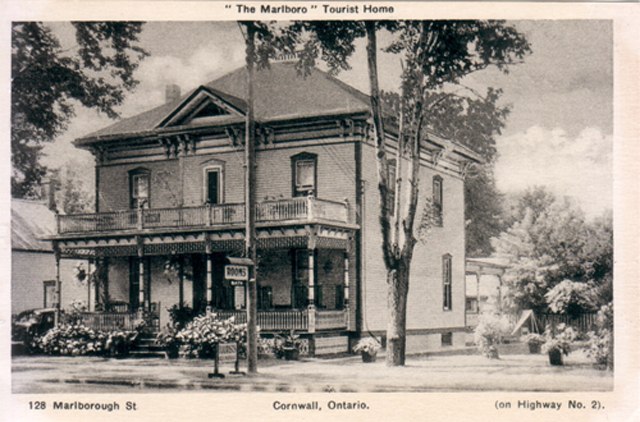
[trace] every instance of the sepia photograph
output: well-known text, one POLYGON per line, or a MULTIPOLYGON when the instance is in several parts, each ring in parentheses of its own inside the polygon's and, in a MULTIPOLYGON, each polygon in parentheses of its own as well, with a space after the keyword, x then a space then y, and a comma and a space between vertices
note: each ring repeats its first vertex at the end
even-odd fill
MULTIPOLYGON (((10 338, 5 337, 11 395, 30 397, 27 410, 77 415, 137 412, 137 397, 208 394, 226 397, 275 394, 267 406, 273 417, 333 412, 361 417, 372 410, 372 398, 391 393, 494 393, 510 395, 489 400, 493 412, 601 411, 602 401, 530 393, 612 394, 619 370, 617 291, 622 282, 614 255, 614 192, 614 20, 595 16, 589 19, 467 19, 393 18, 393 9, 356 21, 326 9, 324 19, 284 20, 271 4, 256 20, 248 6, 228 4, 233 19, 191 20, 86 19, 48 20, 14 19, 7 23, 11 35, 9 131, 10 223, 10 338)), ((307 13, 288 11, 300 19, 307 13)))

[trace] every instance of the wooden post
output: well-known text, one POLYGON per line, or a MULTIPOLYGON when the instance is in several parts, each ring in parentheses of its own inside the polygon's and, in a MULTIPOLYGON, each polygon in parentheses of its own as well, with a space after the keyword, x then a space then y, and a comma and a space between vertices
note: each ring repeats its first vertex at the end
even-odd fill
POLYGON ((213 296, 213 292, 212 263, 212 250, 210 242, 206 242, 206 299, 207 303, 206 308, 206 313, 210 314, 213 308, 213 304, 212 302, 213 296))
POLYGON ((87 304, 87 312, 91 312, 91 287, 92 277, 90 276, 91 272, 92 262, 90 258, 87 262, 87 296, 88 299, 87 304))
POLYGON ((482 270, 479 270, 479 271, 475 273, 476 279, 476 290, 477 308, 477 312, 478 316, 480 313, 480 271, 482 270))
POLYGON ((145 286, 145 270, 144 259, 143 255, 138 257, 139 275, 139 302, 138 313, 141 318, 144 313, 146 307, 145 286))
POLYGON ((344 255, 344 308, 347 309, 349 308, 349 286, 350 282, 349 277, 349 252, 345 250, 344 255))

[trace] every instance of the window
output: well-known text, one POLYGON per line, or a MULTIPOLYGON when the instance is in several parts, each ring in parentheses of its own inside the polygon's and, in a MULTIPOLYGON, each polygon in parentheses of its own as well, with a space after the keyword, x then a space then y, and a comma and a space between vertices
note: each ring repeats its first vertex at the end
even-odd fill
POLYGON ((396 160, 388 160, 387 166, 388 166, 387 170, 388 172, 387 177, 389 189, 388 202, 387 206, 391 215, 395 214, 396 184, 397 182, 396 177, 397 168, 396 164, 396 160))
POLYGON ((452 310, 452 258, 450 254, 445 254, 442 258, 443 280, 443 310, 447 311, 452 310))
POLYGON ((44 295, 43 308, 49 308, 54 307, 55 303, 55 284, 56 284, 55 280, 47 280, 43 282, 44 291, 44 295))
POLYGON ((438 226, 442 226, 443 222, 443 179, 439 176, 433 176, 433 196, 432 198, 434 211, 435 223, 438 226))
POLYGON ((293 192, 294 197, 306 196, 310 195, 317 196, 317 189, 316 185, 317 179, 317 154, 302 153, 292 157, 292 170, 293 192))
POLYGON ((130 172, 130 206, 132 209, 136 209, 140 207, 149 208, 150 192, 150 174, 148 170, 144 169, 137 169, 130 172))
POLYGON ((205 190, 204 195, 204 202, 211 204, 219 204, 223 202, 223 188, 222 171, 221 167, 208 167, 210 168, 205 168, 204 173, 205 180, 204 181, 205 190))
POLYGON ((441 346, 452 346, 453 344, 453 339, 452 332, 443 332, 445 333, 441 333, 441 346))

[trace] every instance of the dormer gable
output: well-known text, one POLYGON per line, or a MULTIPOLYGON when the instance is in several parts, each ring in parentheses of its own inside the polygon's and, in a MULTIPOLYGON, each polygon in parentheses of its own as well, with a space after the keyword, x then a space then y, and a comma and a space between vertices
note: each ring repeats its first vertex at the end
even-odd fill
POLYGON ((195 90, 176 107, 162 119, 156 128, 163 128, 175 126, 184 126, 206 124, 212 124, 239 117, 244 117, 246 108, 244 100, 229 95, 205 86, 201 86, 195 90))

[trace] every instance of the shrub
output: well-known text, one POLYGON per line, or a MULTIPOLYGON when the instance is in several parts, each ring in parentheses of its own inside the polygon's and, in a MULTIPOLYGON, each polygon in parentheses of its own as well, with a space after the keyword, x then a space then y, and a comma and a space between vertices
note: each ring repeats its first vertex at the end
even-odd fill
POLYGON ((34 339, 32 346, 35 351, 50 355, 75 356, 91 355, 98 356, 108 355, 118 357, 126 356, 130 351, 136 340, 138 333, 134 331, 117 330, 109 332, 105 332, 91 329, 81 324, 64 324, 53 328, 42 336, 34 339))
POLYGON ((294 329, 289 332, 281 335, 276 335, 274 341, 274 353, 276 357, 281 359, 286 358, 293 352, 294 355, 298 352, 302 343, 300 339, 300 335, 295 334, 294 329))
POLYGON ((578 316, 582 313, 594 311, 597 307, 597 300, 596 289, 591 283, 577 282, 569 280, 564 280, 551 289, 544 295, 551 311, 555 313, 564 314, 574 317, 578 316))
POLYGON ((577 336, 577 332, 571 327, 561 323, 556 328, 555 333, 549 326, 545 331, 546 342, 542 346, 542 350, 544 353, 548 353, 558 349, 562 354, 567 355, 571 352, 571 347, 577 336))
POLYGON ((497 315, 485 314, 480 317, 479 323, 474 332, 474 341, 480 353, 489 358, 494 359, 498 359, 499 357, 498 351, 496 346, 500 341, 503 336, 509 333, 510 325, 506 317, 497 315))
POLYGON ((544 343, 546 341, 544 336, 539 334, 533 333, 529 333, 521 338, 521 341, 529 345, 540 345, 544 343))
POLYGON ((177 333, 176 337, 181 343, 181 354, 186 357, 209 358, 214 358, 216 347, 219 343, 229 342, 233 341, 238 342, 246 341, 246 324, 235 325, 233 317, 225 320, 219 319, 216 314, 209 314, 196 317, 181 330, 177 333))
POLYGON ((178 331, 175 327, 175 325, 167 324, 157 335, 155 341, 156 345, 162 347, 170 358, 178 357, 181 344, 181 340, 177 337, 178 331))
POLYGON ((588 341, 587 356, 593 359, 597 365, 603 368, 607 367, 613 369, 614 362, 613 343, 613 303, 602 306, 598 312, 597 319, 597 331, 588 333, 588 341))
POLYGON ((177 305, 175 305, 168 309, 170 320, 171 318, 171 323, 178 331, 184 328, 187 324, 193 320, 197 313, 193 308, 186 306, 181 307, 177 305))

